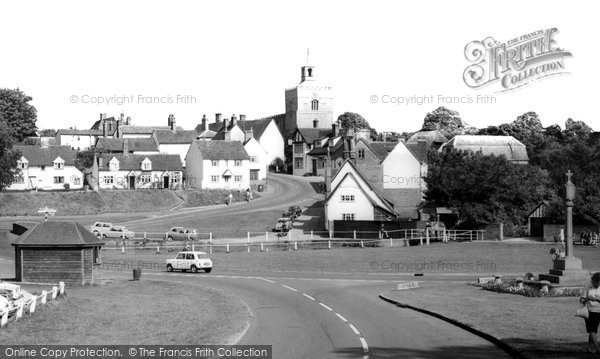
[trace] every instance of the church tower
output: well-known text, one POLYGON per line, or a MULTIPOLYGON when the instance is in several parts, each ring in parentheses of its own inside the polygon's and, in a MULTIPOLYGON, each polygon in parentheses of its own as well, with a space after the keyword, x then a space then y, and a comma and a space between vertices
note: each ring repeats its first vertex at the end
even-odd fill
POLYGON ((331 129, 333 121, 333 105, 334 99, 331 86, 324 84, 317 79, 315 67, 308 64, 307 58, 307 64, 301 67, 301 81, 296 87, 285 90, 285 104, 286 108, 284 128, 284 136, 288 138, 297 128, 306 128, 331 129))

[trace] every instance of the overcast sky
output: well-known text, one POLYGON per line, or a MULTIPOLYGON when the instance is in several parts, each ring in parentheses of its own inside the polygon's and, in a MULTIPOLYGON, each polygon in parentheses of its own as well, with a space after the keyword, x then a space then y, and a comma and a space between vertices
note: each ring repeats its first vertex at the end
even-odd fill
POLYGON ((458 111, 468 124, 479 127, 509 122, 526 111, 538 111, 544 125, 561 124, 569 117, 586 122, 596 130, 600 130, 600 119, 594 110, 599 80, 598 62, 600 55, 594 8, 561 1, 512 1, 494 2, 470 1, 385 1, 343 2, 306 1, 273 1, 162 1, 38 1, 2 2, 0 6, 0 32, 2 36, 2 53, 0 57, 0 87, 19 88, 34 98, 39 128, 89 128, 101 112, 116 115, 122 111, 138 125, 166 125, 169 112, 175 114, 178 125, 191 130, 205 113, 212 119, 214 112, 221 112, 225 116, 243 113, 251 119, 285 112, 284 91, 300 82, 300 68, 306 61, 306 49, 310 48, 310 63, 317 67, 317 77, 335 89, 335 116, 346 111, 361 113, 377 130, 418 131, 426 113, 441 105, 458 111), (464 55, 465 44, 491 36, 501 42, 538 30, 554 27, 560 31, 555 35, 556 44, 574 55, 564 59, 566 74, 547 78, 510 92, 496 93, 499 84, 473 90, 463 82, 463 72, 469 64, 464 55), (440 103, 438 96, 472 98, 494 94, 496 104, 458 103, 440 103), (434 103, 401 105, 381 102, 404 96, 434 96, 434 103), (82 102, 104 97, 115 99, 132 96, 130 103, 103 105, 82 102), (172 98, 173 103, 141 103, 140 96, 172 98), (178 96, 190 96, 191 103, 178 103, 178 96))

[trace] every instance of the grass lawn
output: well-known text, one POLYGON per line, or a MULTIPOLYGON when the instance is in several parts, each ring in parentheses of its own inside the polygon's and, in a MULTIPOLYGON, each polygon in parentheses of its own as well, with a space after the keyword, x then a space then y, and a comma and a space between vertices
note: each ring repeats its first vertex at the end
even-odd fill
MULTIPOLYGON (((485 273, 546 273, 551 266, 551 261, 548 251, 554 244, 537 243, 467 242, 465 243, 435 244, 429 246, 407 247, 351 248, 335 248, 331 250, 321 250, 301 249, 297 251, 270 250, 269 252, 260 252, 257 246, 252 247, 251 252, 247 254, 245 246, 238 252, 224 253, 224 247, 214 251, 211 257, 216 268, 256 271, 266 270, 273 271, 297 270, 304 271, 354 273, 412 273, 416 272, 449 274, 454 273, 471 273, 475 276, 485 273)), ((163 264, 165 259, 173 257, 174 253, 155 253, 155 246, 148 250, 129 250, 124 254, 117 250, 104 249, 102 255, 105 262, 121 261, 132 262, 139 261, 163 264)), ((600 248, 575 247, 575 255, 582 259, 586 269, 600 270, 600 248)), ((196 250, 208 250, 201 246, 195 245, 196 250)))
POLYGON ((573 357, 592 358, 585 353, 587 342, 584 320, 573 315, 578 307, 578 297, 532 298, 518 295, 502 294, 486 291, 472 285, 447 283, 437 284, 421 282, 422 288, 410 290, 386 292, 385 295, 402 303, 432 311, 462 322, 501 339, 523 353, 526 357, 537 358, 562 358, 573 357))
POLYGON ((246 328, 251 318, 251 313, 243 302, 226 294, 201 285, 182 286, 166 282, 146 281, 142 280, 138 282, 120 280, 105 285, 89 287, 67 287, 67 296, 38 309, 32 316, 26 315, 22 321, 11 323, 4 329, 0 331, 0 343, 18 345, 49 344, 71 345, 78 344, 96 345, 107 344, 113 345, 166 343, 171 344, 231 344, 246 328))

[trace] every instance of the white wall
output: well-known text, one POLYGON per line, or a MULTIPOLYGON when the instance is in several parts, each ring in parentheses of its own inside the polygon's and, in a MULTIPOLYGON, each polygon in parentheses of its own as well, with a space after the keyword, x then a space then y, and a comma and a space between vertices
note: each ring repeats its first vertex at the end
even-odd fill
POLYGON ((267 159, 267 154, 266 150, 262 147, 256 139, 251 139, 253 140, 248 141, 244 147, 248 155, 255 158, 255 162, 249 162, 249 170, 259 170, 258 175, 258 180, 264 180, 266 177, 268 168, 267 159))
POLYGON ((185 158, 189 150, 191 143, 186 143, 188 144, 160 144, 158 147, 160 153, 179 155, 181 159, 182 164, 185 168, 186 165, 185 158))
MULTIPOLYGON (((129 175, 132 171, 128 170, 110 171, 103 170, 99 172, 99 189, 129 189, 129 175), (105 178, 112 175, 113 179, 113 184, 106 183, 105 178)), ((139 181, 141 177, 141 171, 133 171, 136 177, 135 189, 163 188, 163 179, 162 175, 165 171, 152 171, 148 172, 144 171, 144 174, 150 174, 151 178, 150 183, 143 184, 139 181)), ((183 173, 179 171, 168 172, 170 179, 170 183, 169 188, 172 188, 176 186, 180 186, 182 182, 181 182, 183 173), (176 182, 172 180, 176 178, 180 179, 176 182)))
POLYGON ((62 134, 58 136, 60 145, 70 146, 76 150, 88 150, 94 146, 96 142, 96 136, 86 135, 64 135, 62 134))
POLYGON ((203 160, 203 166, 202 189, 220 189, 245 190, 250 187, 249 180, 249 160, 242 160, 241 166, 234 166, 234 160, 219 160, 219 166, 212 166, 212 160, 203 160), (227 169, 232 173, 232 176, 227 183, 222 176, 227 169), (242 175, 242 182, 235 182, 233 176, 237 175, 242 175), (211 176, 219 176, 219 182, 212 182, 211 176))
POLYGON ((423 169, 420 163, 408 149, 404 143, 400 142, 382 163, 383 171, 383 177, 379 179, 382 183, 384 189, 400 189, 422 188, 423 178, 423 171, 426 171, 426 167, 423 169))
POLYGON ((343 220, 343 213, 354 213, 355 217, 354 220, 374 220, 374 211, 373 206, 367 197, 359 187, 358 183, 352 177, 348 176, 345 180, 341 182, 334 194, 330 197, 326 203, 326 223, 335 220, 343 220), (341 197, 343 195, 355 195, 355 202, 342 202, 341 197))
POLYGON ((267 166, 269 165, 278 157, 285 161, 285 152, 284 147, 285 143, 284 139, 281 134, 274 121, 271 121, 261 137, 259 142, 263 148, 267 151, 266 158, 266 162, 267 166))
POLYGON ((31 166, 21 172, 25 182, 21 184, 15 183, 5 189, 10 190, 27 190, 37 188, 41 190, 65 190, 64 184, 69 184, 71 190, 83 189, 83 174, 74 166, 65 165, 63 169, 54 169, 52 165, 48 165, 43 171, 41 166, 31 166), (64 183, 56 184, 54 182, 54 176, 59 177, 64 177, 64 183))

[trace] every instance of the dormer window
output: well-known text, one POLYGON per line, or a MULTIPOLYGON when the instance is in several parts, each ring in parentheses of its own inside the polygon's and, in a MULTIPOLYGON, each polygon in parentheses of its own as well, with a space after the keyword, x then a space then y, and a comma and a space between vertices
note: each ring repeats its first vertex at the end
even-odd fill
POLYGON ((22 159, 17 161, 17 165, 18 169, 25 170, 28 168, 28 162, 23 156, 22 159))
POLYGON ((151 171, 152 169, 152 162, 147 158, 145 158, 141 165, 141 169, 144 171, 151 171))
POLYGON ((119 161, 115 158, 114 158, 109 161, 109 170, 112 171, 119 171, 119 161))
POLYGON ((54 169, 64 169, 64 160, 62 158, 58 157, 54 160, 53 165, 54 169))

